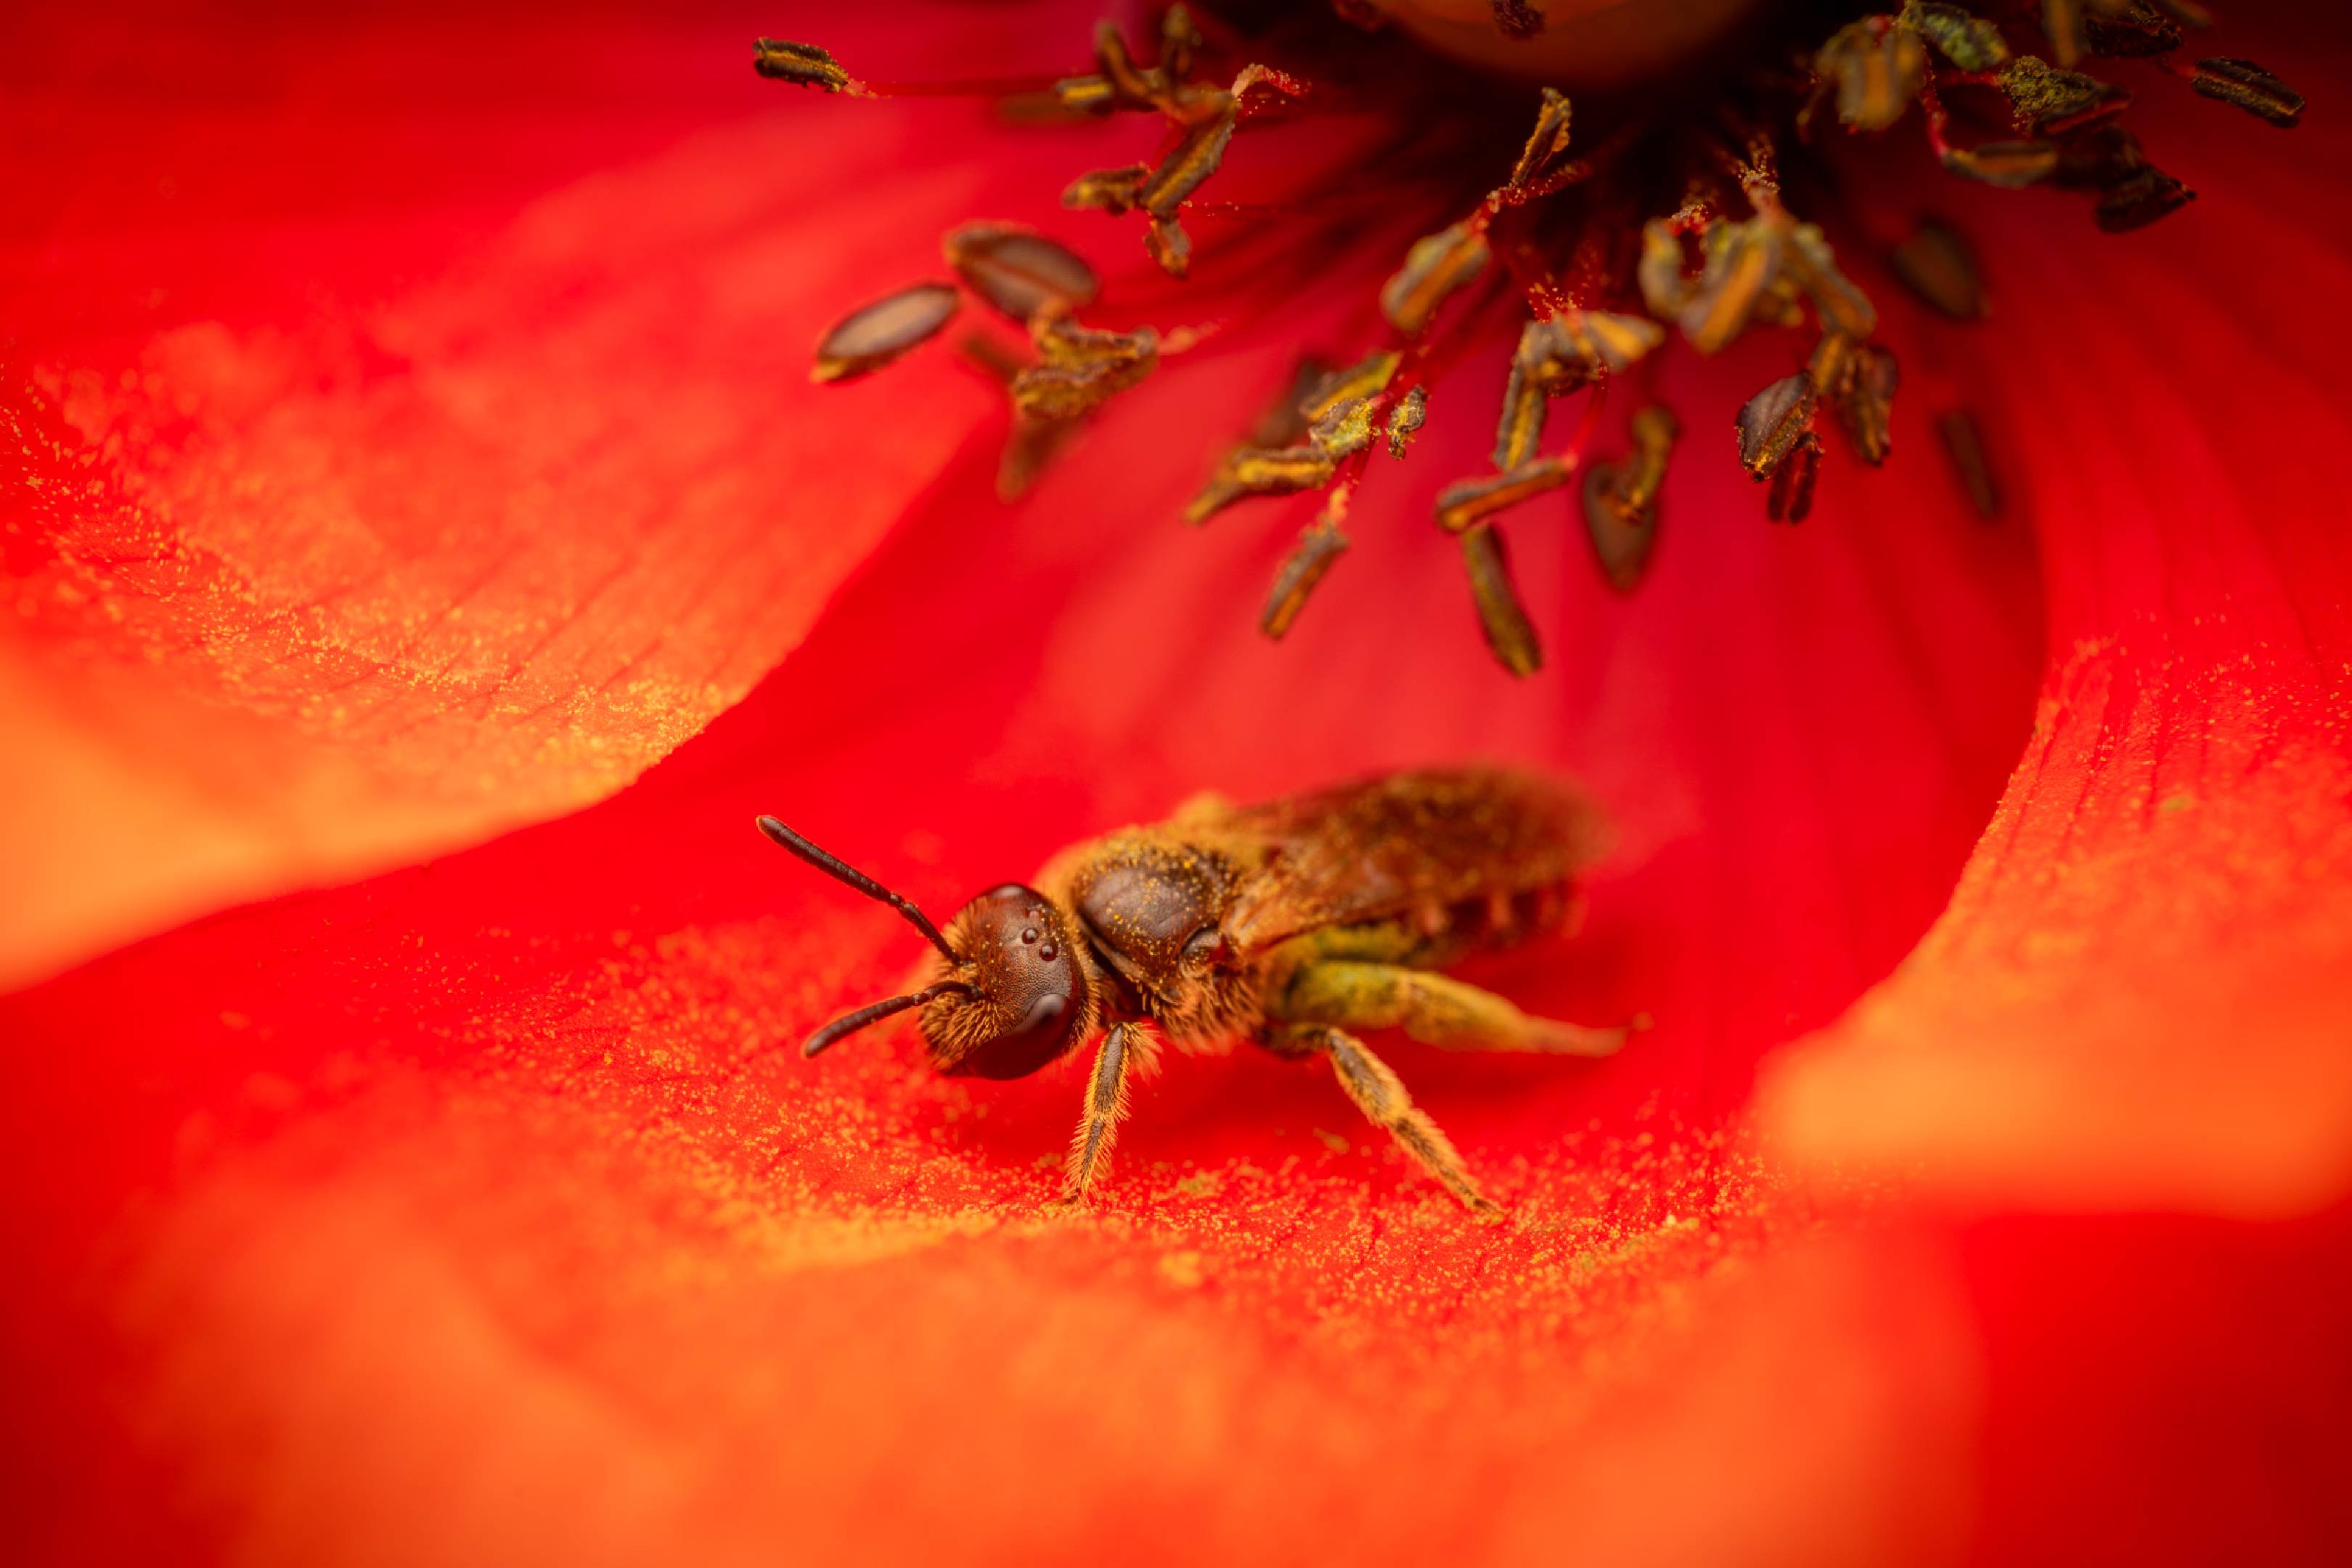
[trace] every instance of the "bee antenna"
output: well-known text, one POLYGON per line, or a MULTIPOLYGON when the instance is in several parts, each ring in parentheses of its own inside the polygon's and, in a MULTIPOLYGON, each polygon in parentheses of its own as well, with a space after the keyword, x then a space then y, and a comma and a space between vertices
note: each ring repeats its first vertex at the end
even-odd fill
MULTIPOLYGON (((764 835, 804 862, 875 900, 889 905, 914 926, 950 962, 961 964, 963 961, 923 912, 914 904, 805 838, 772 816, 759 816, 757 825, 764 835)), ((911 1005, 911 999, 899 999, 903 1004, 911 1005)))
POLYGON ((971 987, 958 982, 949 981, 936 984, 915 994, 895 997, 857 1009, 821 1027, 807 1039, 801 1049, 803 1058, 813 1058, 841 1038, 883 1018, 922 1005, 940 995, 950 994, 971 994, 971 987))

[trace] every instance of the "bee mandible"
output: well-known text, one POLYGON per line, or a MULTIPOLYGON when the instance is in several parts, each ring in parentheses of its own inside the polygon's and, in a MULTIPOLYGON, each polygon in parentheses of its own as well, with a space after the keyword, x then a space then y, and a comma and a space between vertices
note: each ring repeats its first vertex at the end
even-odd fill
POLYGON ((1029 884, 1005 882, 973 898, 940 930, 913 904, 767 816, 757 826, 799 858, 898 911, 939 951, 938 977, 917 991, 856 1009, 816 1030, 802 1047, 807 1058, 877 1021, 914 1007, 931 1064, 945 1076, 1024 1078, 1100 1037, 1066 1170, 1065 1200, 1080 1201, 1103 1172, 1127 1105, 1128 1080, 1156 1058, 1160 1035, 1185 1051, 1223 1051, 1245 1039, 1286 1058, 1327 1058, 1348 1098, 1468 1208, 1495 1213, 1454 1146, 1357 1033, 1391 1027, 1441 1049, 1607 1056, 1625 1041, 1627 1027, 1591 1028, 1529 1016, 1504 998, 1437 972, 1473 952, 1507 948, 1561 928, 1578 903, 1574 879, 1599 853, 1604 835, 1597 809, 1564 784, 1530 773, 1492 767, 1406 772, 1251 806, 1199 796, 1165 823, 1121 829, 1064 850, 1029 884))

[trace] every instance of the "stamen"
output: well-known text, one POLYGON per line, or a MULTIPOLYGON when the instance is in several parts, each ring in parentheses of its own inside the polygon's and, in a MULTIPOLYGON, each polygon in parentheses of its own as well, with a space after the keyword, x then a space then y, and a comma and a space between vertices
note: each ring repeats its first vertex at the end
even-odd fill
MULTIPOLYGON (((1664 348, 1670 326, 1699 353, 1719 353, 1753 328, 1813 326, 1808 368, 1766 386, 1738 411, 1738 459, 1767 490, 1767 517, 1793 523, 1810 512, 1828 414, 1865 464, 1889 461, 1897 363, 1874 337, 1878 309, 1841 270, 1822 228, 1792 213, 1782 196, 1781 153, 1810 163, 1811 125, 1827 106, 1856 134, 1895 128, 1917 103, 1928 148, 1947 172, 2002 189, 2042 184, 2087 193, 2101 229, 2139 227, 2193 200, 2117 122, 2132 95, 2074 67, 2090 57, 2150 58, 2203 95, 2284 127, 2298 123, 2305 100, 2263 67, 2220 55, 2189 65, 2169 58, 2207 16, 2192 0, 2042 0, 2049 59, 2013 52, 2016 18, 1965 0, 1909 0, 1821 37, 1781 33, 1715 99, 1685 114, 1669 96, 1634 109, 1585 157, 1571 156, 1572 102, 1544 87, 1508 169, 1457 221, 1415 240, 1373 274, 1388 337, 1339 371, 1310 362, 1184 510, 1195 524, 1243 499, 1324 490, 1328 500, 1283 559, 1260 618, 1268 636, 1283 637, 1349 542, 1341 525, 1379 447, 1402 460, 1428 417, 1431 389, 1480 337, 1509 321, 1518 332, 1497 415, 1491 471, 1446 486, 1436 498, 1439 526, 1458 536, 1485 637, 1507 668, 1530 674, 1541 658, 1494 525, 1505 510, 1582 478, 1580 509, 1604 579, 1629 590, 1646 568, 1678 424, 1664 406, 1636 412, 1629 452, 1606 465, 1585 460, 1611 381, 1664 348), (1544 451, 1550 399, 1583 388, 1589 394, 1569 444, 1544 451), (1975 139, 2003 110, 2017 129, 2002 141, 1975 139)), ((1485 134, 1476 114, 1446 114, 1437 89, 1405 75, 1370 89, 1352 68, 1318 84, 1256 61, 1213 85, 1262 32, 1271 51, 1297 44, 1310 23, 1276 29, 1251 13, 1203 36, 1182 5, 1161 10, 1155 60, 1146 65, 1114 24, 1094 30, 1091 71, 1012 82, 861 82, 817 46, 759 42, 761 74, 843 97, 1000 90, 1046 115, 1152 113, 1169 132, 1155 159, 1080 174, 1061 195, 1066 208, 1141 216, 1145 251, 1170 276, 1185 279, 1195 258, 1187 219, 1212 215, 1238 237, 1215 289, 1266 288, 1264 258, 1282 255, 1299 285, 1328 279, 1395 209, 1392 194, 1485 134), (1234 203, 1199 200, 1249 121, 1335 108, 1392 128, 1308 190, 1234 203)), ((1027 329, 1035 359, 975 337, 964 352, 1007 390, 1014 416, 997 478, 1001 495, 1018 494, 1104 402, 1209 332, 1254 323, 1262 312, 1242 309, 1172 332, 1094 331, 1076 320, 1105 290, 1089 263, 1060 242, 1013 225, 972 224, 947 235, 943 248, 962 289, 1027 329)), ((954 287, 926 281, 853 313, 819 344, 819 378, 845 378, 878 368, 939 332, 958 309, 954 287)), ((1946 318, 1979 320, 1989 306, 1974 258, 1958 232, 1930 218, 1893 248, 1888 261, 1904 287, 1946 318)), ((1948 408, 1934 423, 1956 479, 1981 516, 2000 505, 1974 420, 1948 408)), ((1518 0, 1497 0, 1507 27, 1538 26, 1541 11, 1518 0)), ((1837 182, 1798 177, 1793 187, 1839 200, 1837 182)), ((1478 190, 1467 168, 1450 202, 1478 190)))
POLYGON ((855 311, 830 330, 818 343, 811 379, 823 384, 859 376, 882 367, 934 336, 953 318, 961 304, 954 287, 937 282, 919 284, 855 311))
POLYGON ((1465 221, 1413 243, 1403 264, 1381 291, 1381 309, 1392 328, 1410 336, 1424 332, 1444 301, 1484 271, 1491 254, 1483 224, 1465 221))
POLYGON ((1606 581, 1618 593, 1631 592, 1643 574, 1654 542, 1657 501, 1679 426, 1668 409, 1653 405, 1637 411, 1631 423, 1634 451, 1621 463, 1596 465, 1588 474, 1582 499, 1587 529, 1606 581))
POLYGON ((1100 287, 1093 269, 1075 253, 1034 231, 1007 225, 972 224, 950 232, 942 243, 947 260, 971 289, 1013 321, 1025 324, 1045 310, 1062 315, 1094 302, 1100 287))
POLYGON ((1974 418, 1964 409, 1953 409, 1941 416, 1937 423, 1937 433, 1959 486, 1979 517, 1988 520, 1999 517, 2002 502, 1974 418))
POLYGON ((1542 665, 1540 643, 1519 598, 1510 573, 1506 546, 1492 528, 1474 527, 1461 535, 1463 559, 1484 636, 1497 659, 1514 675, 1523 679, 1533 675, 1542 665))
POLYGON ((1760 482, 1772 475, 1809 436, 1817 395, 1811 374, 1801 372, 1773 383, 1749 399, 1739 411, 1736 422, 1740 461, 1753 478, 1760 482))
POLYGON ((2073 70, 2055 68, 2034 56, 2018 57, 1998 74, 1998 84, 2010 100, 2018 128, 2037 138, 2076 132, 2121 114, 2131 101, 2131 94, 2121 87, 2073 70))
POLYGON ((1504 472, 1458 482, 1440 491, 1435 504, 1438 525, 1449 532, 1462 533, 1530 498, 1567 484, 1575 465, 1561 457, 1550 456, 1521 463, 1504 472))
POLYGON ((1927 67, 1925 47, 1919 33, 1890 17, 1875 16, 1854 21, 1832 36, 1815 57, 1816 73, 1835 82, 1838 116, 1846 126, 1871 132, 1886 129, 1902 117, 1919 90, 1927 67))
POLYGON ((1888 258, 1891 270, 1923 301, 1949 318, 1964 321, 1983 319, 1988 313, 1987 299, 1972 250, 1958 231, 1937 219, 1923 219, 1912 236, 1897 246, 1888 258))
POLYGON ((1279 640, 1294 623, 1316 587, 1350 544, 1333 513, 1328 510, 1306 529, 1277 571, 1261 618, 1260 628, 1268 638, 1279 640))
POLYGON ((2009 61, 2011 55, 1996 24, 1980 18, 1955 5, 1924 3, 1913 0, 1906 5, 1900 19, 1905 26, 1914 29, 1959 70, 1971 73, 1991 71, 2009 61))
POLYGON ((1401 461, 1406 458, 1412 437, 1418 433, 1426 421, 1427 395, 1425 387, 1416 385, 1405 394, 1391 415, 1386 430, 1388 450, 1392 458, 1401 461))
POLYGON ((2116 14, 2088 16, 2084 18, 2084 37, 2090 53, 2109 58, 2147 58, 2163 55, 2179 47, 2183 36, 2180 22, 2137 0, 2126 9, 2116 14))
POLYGON ((2199 60, 2191 79, 2193 89, 2201 95, 2231 104, 2281 128, 2292 128, 2298 123, 2306 100, 2277 78, 2251 61, 2224 58, 2213 58, 2199 60))
POLYGON ((829 52, 818 46, 763 38, 755 39, 755 70, 761 76, 800 86, 814 87, 826 93, 846 93, 858 97, 866 93, 865 86, 852 79, 829 52))
POLYGON ((1766 514, 1772 522, 1801 523, 1810 513, 1822 449, 1820 438, 1808 430, 1772 473, 1766 514))

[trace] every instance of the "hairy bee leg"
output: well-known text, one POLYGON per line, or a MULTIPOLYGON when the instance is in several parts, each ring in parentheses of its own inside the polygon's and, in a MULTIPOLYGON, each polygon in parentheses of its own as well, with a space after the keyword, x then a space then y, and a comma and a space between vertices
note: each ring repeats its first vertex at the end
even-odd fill
POLYGON ((1322 961, 1302 967, 1286 988, 1279 1003, 1286 1017, 1363 1029, 1398 1027, 1419 1042, 1449 1050, 1524 1052, 1597 1057, 1612 1054, 1625 1042, 1626 1027, 1590 1028, 1531 1016, 1498 995, 1444 975, 1397 965, 1355 961, 1322 961))
POLYGON ((1104 1168, 1127 1108, 1126 1087, 1129 1072, 1153 1048, 1151 1039, 1141 1024, 1119 1023, 1106 1034, 1090 1077, 1083 1117, 1068 1154, 1063 1202, 1081 1202, 1096 1173, 1104 1168))
POLYGON ((1320 1051, 1329 1058, 1341 1088, 1370 1121, 1385 1129, 1403 1149, 1469 1209, 1483 1215, 1499 1215, 1499 1207, 1484 1194, 1469 1174, 1459 1153, 1436 1124, 1414 1105, 1398 1076, 1359 1040, 1338 1027, 1312 1023, 1290 1029, 1276 1048, 1288 1052, 1320 1051))

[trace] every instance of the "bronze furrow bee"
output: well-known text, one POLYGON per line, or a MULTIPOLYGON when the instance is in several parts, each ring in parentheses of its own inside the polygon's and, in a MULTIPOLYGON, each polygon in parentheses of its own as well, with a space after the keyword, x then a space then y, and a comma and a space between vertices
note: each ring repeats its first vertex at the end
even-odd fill
POLYGON ((1217 1051, 1244 1037, 1285 1058, 1326 1057, 1356 1106, 1473 1211, 1494 1212, 1451 1143, 1353 1031, 1393 1027, 1440 1048, 1603 1056, 1623 1043, 1625 1028, 1587 1028, 1528 1016, 1503 998, 1434 972, 1473 952, 1507 947, 1562 927, 1577 902, 1573 878, 1598 855, 1603 831, 1595 807, 1560 784, 1526 772, 1468 768, 1403 773, 1249 807, 1200 796, 1165 823, 1123 829, 1063 851, 1030 884, 1004 883, 969 901, 941 931, 913 905, 767 816, 758 826, 798 858, 901 912, 942 955, 938 979, 914 993, 863 1007, 819 1028, 803 1046, 809 1057, 875 1021, 914 1007, 934 1067, 944 1074, 1003 1079, 1025 1076, 1076 1050, 1103 1030, 1067 1167, 1066 1200, 1078 1201, 1103 1170, 1125 1108, 1128 1078, 1157 1055, 1154 1026, 1182 1049, 1217 1051))

